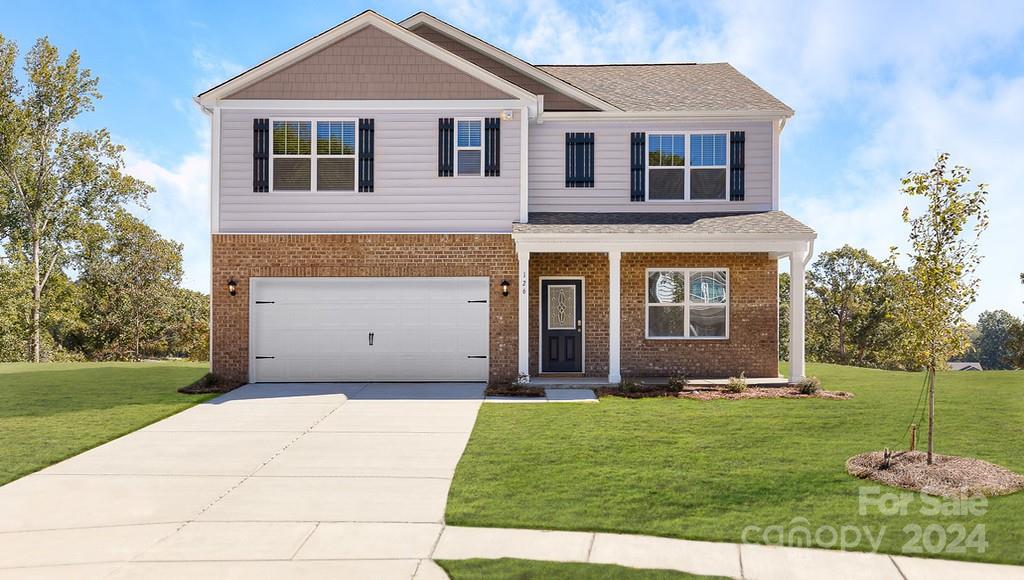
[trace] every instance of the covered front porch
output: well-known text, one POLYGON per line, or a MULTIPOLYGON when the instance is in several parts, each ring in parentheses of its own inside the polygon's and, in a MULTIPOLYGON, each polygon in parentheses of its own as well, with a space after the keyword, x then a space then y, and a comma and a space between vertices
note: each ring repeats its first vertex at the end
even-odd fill
POLYGON ((516 224, 513 234, 519 263, 518 304, 518 372, 536 382, 558 384, 618 383, 624 378, 686 376, 691 379, 719 379, 744 373, 748 378, 778 382, 777 360, 780 348, 787 348, 791 365, 788 380, 795 382, 804 377, 804 271, 813 251, 814 231, 780 211, 751 214, 531 214, 529 224, 516 224), (779 345, 777 280, 778 260, 787 259, 792 281, 790 304, 790 344, 779 345))

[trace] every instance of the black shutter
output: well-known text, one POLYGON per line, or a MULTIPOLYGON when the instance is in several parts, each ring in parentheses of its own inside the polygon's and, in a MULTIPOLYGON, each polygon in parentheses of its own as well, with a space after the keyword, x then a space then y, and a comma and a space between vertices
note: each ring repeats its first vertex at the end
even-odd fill
POLYGON ((484 151, 485 155, 484 176, 500 176, 500 118, 486 118, 484 121, 484 151))
POLYGON ((745 194, 744 172, 745 166, 745 131, 733 131, 730 135, 730 201, 743 201, 745 194))
POLYGON ((645 201, 645 177, 644 173, 645 165, 645 132, 631 133, 631 147, 630 180, 631 186, 630 197, 631 201, 637 202, 641 202, 645 201))
POLYGON ((594 187, 594 133, 566 133, 565 158, 565 187, 594 187))
POLYGON ((450 177, 454 175, 454 118, 440 118, 438 128, 438 176, 443 177, 450 177))
POLYGON ((374 184, 374 119, 359 119, 359 128, 358 185, 358 191, 363 192, 373 192, 374 184))
POLYGON ((253 120, 253 192, 269 192, 269 119, 263 118, 264 119, 257 118, 253 120))

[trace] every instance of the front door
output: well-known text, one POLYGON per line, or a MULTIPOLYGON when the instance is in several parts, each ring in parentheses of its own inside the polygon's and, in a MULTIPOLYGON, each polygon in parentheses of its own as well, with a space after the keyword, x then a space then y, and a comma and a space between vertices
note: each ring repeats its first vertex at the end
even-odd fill
POLYGON ((583 372, 583 300, 581 280, 546 280, 541 281, 541 372, 583 372))

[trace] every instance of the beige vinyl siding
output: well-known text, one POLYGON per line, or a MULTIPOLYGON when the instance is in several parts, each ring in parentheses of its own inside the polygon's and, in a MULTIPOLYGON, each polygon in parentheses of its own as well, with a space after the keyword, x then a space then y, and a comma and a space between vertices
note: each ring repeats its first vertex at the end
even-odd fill
POLYGON ((676 121, 545 121, 542 125, 531 125, 529 137, 529 212, 671 212, 766 211, 772 209, 772 126, 770 122, 676 121), (745 131, 746 144, 745 177, 745 201, 682 201, 630 202, 630 136, 632 132, 665 133, 690 131, 745 131), (595 182, 593 188, 565 188, 565 136, 566 132, 594 132, 595 182))
POLYGON ((221 117, 221 152, 219 214, 219 231, 227 233, 426 232, 510 232, 513 222, 519 219, 519 145, 520 123, 518 110, 513 121, 503 121, 501 125, 500 177, 437 177, 437 126, 439 117, 499 117, 501 110, 490 111, 299 111, 223 110, 221 117), (375 180, 373 192, 277 192, 256 193, 252 191, 253 118, 323 118, 358 117, 375 119, 375 180))

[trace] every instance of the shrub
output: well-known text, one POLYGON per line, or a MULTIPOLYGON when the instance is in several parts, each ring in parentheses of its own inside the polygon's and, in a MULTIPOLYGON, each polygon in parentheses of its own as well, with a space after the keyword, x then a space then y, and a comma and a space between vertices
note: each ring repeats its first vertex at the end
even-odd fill
POLYGON ((728 385, 727 390, 732 393, 740 393, 744 392, 747 388, 747 384, 746 379, 744 373, 741 373, 739 377, 730 377, 728 385))
POLYGON ((688 384, 688 379, 687 381, 686 375, 677 375, 670 378, 668 382, 668 386, 673 389, 682 390, 686 388, 688 384))
POLYGON ((529 375, 525 373, 520 373, 515 380, 511 382, 510 386, 514 388, 518 388, 525 387, 529 385, 529 375))
POLYGON ((621 392, 626 393, 635 393, 641 391, 643 388, 643 383, 636 379, 627 378, 623 378, 619 384, 619 388, 621 392))
POLYGON ((820 380, 816 377, 807 377, 797 382, 797 388, 799 393, 805 395, 813 395, 821 391, 820 380))

